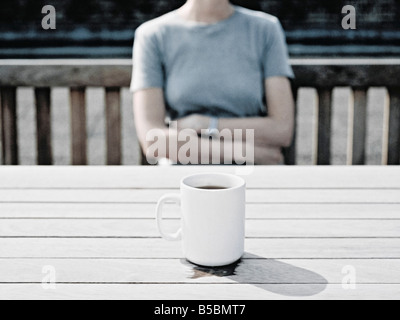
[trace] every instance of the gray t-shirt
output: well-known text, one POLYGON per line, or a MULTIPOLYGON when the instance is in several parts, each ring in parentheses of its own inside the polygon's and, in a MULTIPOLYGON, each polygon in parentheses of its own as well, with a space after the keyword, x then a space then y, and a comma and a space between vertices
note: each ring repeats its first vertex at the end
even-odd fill
POLYGON ((186 20, 174 11, 143 24, 136 30, 133 58, 133 75, 131 88, 133 92, 148 88, 163 88, 168 111, 171 118, 176 119, 195 113, 219 117, 253 117, 266 114, 264 80, 275 76, 294 77, 292 69, 289 63, 288 52, 284 32, 278 19, 266 13, 253 11, 236 6, 234 14, 227 19, 215 24, 203 24, 186 20))

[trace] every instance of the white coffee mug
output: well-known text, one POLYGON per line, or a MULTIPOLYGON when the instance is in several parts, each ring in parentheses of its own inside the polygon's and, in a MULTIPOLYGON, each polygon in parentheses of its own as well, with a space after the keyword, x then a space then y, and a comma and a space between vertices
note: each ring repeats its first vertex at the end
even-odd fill
POLYGON ((189 176, 181 180, 181 194, 167 194, 160 199, 157 206, 157 222, 160 233, 165 240, 176 241, 182 240, 184 256, 192 263, 203 266, 214 267, 229 265, 239 260, 244 255, 245 227, 246 183, 242 178, 233 175, 225 174, 208 173, 189 176), (182 217, 181 222, 181 228, 174 234, 164 233, 162 226, 162 215, 163 207, 166 202, 172 202, 180 204, 182 217))

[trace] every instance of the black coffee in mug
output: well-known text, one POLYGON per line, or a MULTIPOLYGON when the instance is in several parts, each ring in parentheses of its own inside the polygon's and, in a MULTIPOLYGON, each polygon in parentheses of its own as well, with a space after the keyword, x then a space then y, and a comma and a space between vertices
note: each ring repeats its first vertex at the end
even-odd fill
POLYGON ((196 187, 197 189, 208 190, 224 190, 228 189, 228 188, 220 186, 215 186, 212 185, 208 186, 196 187))

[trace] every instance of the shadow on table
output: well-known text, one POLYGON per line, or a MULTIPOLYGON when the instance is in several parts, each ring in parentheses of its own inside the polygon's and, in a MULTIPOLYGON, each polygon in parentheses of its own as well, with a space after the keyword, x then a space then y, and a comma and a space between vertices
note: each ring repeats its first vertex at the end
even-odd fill
POLYGON ((243 284, 250 284, 267 291, 286 296, 300 297, 313 296, 325 290, 327 286, 328 282, 324 277, 314 272, 286 263, 272 259, 268 259, 252 254, 246 253, 246 258, 228 266, 213 268, 204 267, 195 265, 183 259, 182 263, 189 266, 193 269, 193 273, 189 278, 196 279, 213 276, 220 277, 225 277, 238 283, 243 284))

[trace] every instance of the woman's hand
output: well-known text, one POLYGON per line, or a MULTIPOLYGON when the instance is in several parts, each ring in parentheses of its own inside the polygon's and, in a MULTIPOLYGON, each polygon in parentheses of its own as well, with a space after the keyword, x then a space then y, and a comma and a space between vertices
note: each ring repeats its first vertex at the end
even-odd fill
POLYGON ((209 128, 210 120, 210 118, 206 116, 198 114, 195 114, 182 118, 178 120, 178 130, 188 129, 192 129, 196 131, 198 135, 200 135, 202 130, 205 130, 209 128))

